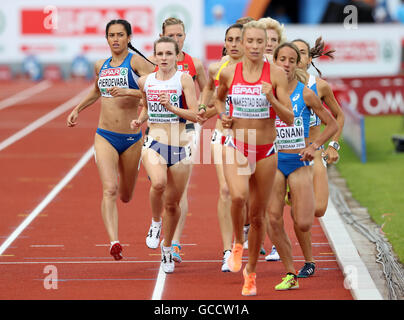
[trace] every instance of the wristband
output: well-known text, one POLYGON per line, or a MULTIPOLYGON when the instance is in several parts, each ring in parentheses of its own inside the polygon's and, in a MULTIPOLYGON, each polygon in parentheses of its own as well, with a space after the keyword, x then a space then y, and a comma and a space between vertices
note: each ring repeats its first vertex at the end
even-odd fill
POLYGON ((227 112, 220 112, 222 113, 218 113, 220 114, 218 115, 221 120, 222 118, 222 116, 227 112))
POLYGON ((339 143, 338 143, 335 141, 330 141, 329 146, 332 147, 337 151, 341 150, 340 149, 340 147, 339 143))

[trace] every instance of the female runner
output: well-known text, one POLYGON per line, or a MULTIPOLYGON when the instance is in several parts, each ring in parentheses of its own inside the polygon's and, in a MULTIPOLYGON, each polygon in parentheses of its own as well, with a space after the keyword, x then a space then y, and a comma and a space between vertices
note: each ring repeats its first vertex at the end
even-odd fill
MULTIPOLYGON (((312 49, 307 42, 300 39, 292 41, 300 49, 301 59, 299 66, 305 73, 307 80, 306 85, 313 90, 328 107, 338 123, 338 131, 334 134, 325 151, 322 145, 316 152, 314 160, 313 173, 313 179, 315 199, 315 217, 321 217, 325 214, 328 204, 329 191, 328 186, 327 164, 335 163, 339 158, 338 151, 340 147, 338 142, 344 126, 344 115, 342 110, 335 98, 332 90, 329 84, 323 79, 321 79, 321 71, 313 64, 313 59, 323 56, 333 58, 332 51, 324 51, 324 43, 320 37, 315 41, 315 45, 312 49), (316 69, 320 77, 315 77, 307 72, 311 64, 316 69)), ((298 277, 308 277, 314 274, 315 270, 315 260, 312 254, 311 237, 311 232, 303 232, 297 228, 295 228, 296 235, 303 252, 305 259, 305 265, 299 270, 298 277)), ((315 114, 311 114, 309 142, 313 141, 317 138, 321 131, 321 121, 315 114)))
POLYGON ((131 200, 138 173, 142 142, 142 133, 138 129, 134 134, 130 127, 128 119, 134 118, 137 114, 139 102, 141 95, 138 85, 138 78, 153 71, 154 66, 130 44, 132 30, 131 25, 125 20, 111 20, 106 27, 106 38, 111 51, 111 57, 105 60, 98 60, 95 65, 95 71, 97 76, 94 87, 91 91, 73 110, 67 118, 67 124, 70 128, 76 125, 79 113, 94 103, 101 95, 101 110, 94 143, 95 157, 103 189, 103 194, 101 206, 102 217, 111 243, 110 254, 117 260, 122 259, 122 248, 119 242, 118 233, 118 214, 116 200, 119 194, 121 200, 126 203, 131 200), (141 55, 129 53, 128 47, 141 55), (124 97, 120 95, 125 92, 131 95, 124 97))
MULTIPOLYGON (((221 141, 223 134, 223 129, 220 118, 217 118, 216 125, 212 136, 211 145, 212 156, 215 166, 219 184, 219 197, 217 206, 219 225, 221 232, 223 247, 223 258, 221 271, 226 272, 230 271, 227 264, 227 260, 231 252, 233 232, 230 209, 231 201, 229 190, 224 177, 222 159, 222 146, 221 141)), ((234 24, 227 29, 225 35, 225 50, 229 57, 223 64, 221 61, 213 63, 208 67, 208 82, 202 93, 201 100, 201 104, 209 106, 212 99, 219 84, 219 77, 222 70, 228 66, 234 65, 240 61, 243 55, 243 50, 241 46, 241 36, 243 25, 239 24, 234 24)), ((215 107, 201 110, 201 115, 205 121, 218 113, 215 107)), ((226 106, 226 111, 228 111, 226 106)))
POLYGON ((298 283, 293 264, 292 249, 289 238, 284 228, 283 214, 284 210, 284 202, 286 191, 286 185, 288 183, 292 197, 292 215, 296 228, 307 233, 311 228, 314 217, 314 196, 312 180, 312 170, 310 162, 314 157, 317 148, 334 134, 337 130, 337 123, 322 105, 319 98, 301 82, 296 79, 296 70, 300 60, 299 50, 293 43, 284 43, 276 48, 274 55, 274 63, 283 68, 288 77, 288 91, 293 107, 295 119, 293 125, 288 125, 277 119, 276 126, 277 131, 278 161, 278 167, 268 208, 270 237, 275 246, 285 267, 287 274, 283 281, 274 288, 277 290, 298 289, 298 283), (326 125, 324 131, 315 138, 310 145, 308 142, 310 118, 310 108, 326 125))
MULTIPOLYGON (((185 26, 182 20, 174 17, 170 17, 165 20, 162 25, 162 32, 159 36, 166 36, 172 38, 177 42, 180 52, 178 56, 177 67, 179 71, 188 73, 193 79, 198 85, 201 92, 206 84, 206 74, 202 63, 200 59, 191 56, 182 50, 186 39, 185 26)), ((181 249, 180 240, 185 223, 186 217, 188 213, 188 205, 187 192, 189 181, 180 202, 181 214, 173 240, 173 257, 176 262, 181 262, 182 260, 180 253, 181 249)), ((161 233, 161 221, 157 220, 157 217, 153 216, 152 221, 146 240, 147 246, 151 248, 157 248, 159 243, 159 237, 161 233)), ((197 136, 194 123, 187 121, 186 127, 189 138, 192 143, 193 154, 195 154, 197 143, 197 136)), ((154 56, 150 59, 154 61, 154 56)), ((196 128, 200 131, 200 126, 196 128)))
POLYGON ((172 254, 172 241, 180 215, 179 203, 188 181, 191 169, 191 148, 185 125, 186 120, 196 122, 197 116, 197 102, 194 83, 191 76, 176 69, 177 56, 180 52, 177 43, 170 37, 160 37, 154 44, 154 56, 159 68, 155 73, 139 78, 139 86, 143 96, 143 101, 147 103, 147 108, 143 108, 138 118, 131 123, 133 128, 139 128, 147 119, 149 123, 149 131, 142 150, 142 161, 151 182, 150 192, 149 196, 151 205, 152 215, 160 221, 164 209, 165 213, 162 225, 164 239, 161 243, 162 261, 162 268, 167 273, 172 273, 174 269, 174 262, 172 254))
POLYGON ((221 118, 224 129, 230 129, 230 135, 222 138, 223 148, 223 170, 232 200, 231 209, 235 240, 228 262, 229 269, 233 272, 241 270, 243 247, 243 230, 244 220, 243 209, 248 199, 249 203, 249 216, 251 225, 248 238, 249 247, 248 254, 248 262, 243 271, 244 281, 242 295, 256 295, 256 267, 264 232, 264 218, 276 170, 277 160, 276 148, 274 144, 276 136, 275 123, 276 114, 288 124, 293 123, 293 111, 287 91, 287 80, 284 71, 264 60, 264 51, 267 43, 266 28, 264 24, 256 21, 252 21, 244 25, 242 33, 242 44, 244 51, 242 62, 225 68, 220 75, 215 104, 221 118), (228 95, 229 102, 229 116, 225 111, 225 102, 228 95))

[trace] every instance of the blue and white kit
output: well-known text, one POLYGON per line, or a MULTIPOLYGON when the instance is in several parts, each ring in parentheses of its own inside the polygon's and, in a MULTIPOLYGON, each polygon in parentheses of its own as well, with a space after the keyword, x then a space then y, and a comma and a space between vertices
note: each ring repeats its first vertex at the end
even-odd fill
POLYGON ((298 82, 295 89, 290 97, 292 103, 294 114, 294 125, 289 126, 277 117, 276 122, 276 127, 277 133, 276 144, 278 148, 278 168, 286 178, 294 171, 301 167, 310 165, 310 161, 301 161, 299 153, 290 153, 282 152, 282 150, 299 150, 306 147, 305 138, 308 138, 309 134, 310 112, 310 108, 307 107, 304 101, 303 95, 303 91, 305 87, 303 83, 298 82))

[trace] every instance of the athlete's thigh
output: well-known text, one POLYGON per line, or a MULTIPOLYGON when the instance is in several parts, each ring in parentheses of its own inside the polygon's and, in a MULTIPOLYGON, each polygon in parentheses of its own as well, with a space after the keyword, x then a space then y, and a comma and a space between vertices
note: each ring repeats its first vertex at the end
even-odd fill
POLYGON ((119 171, 118 169, 119 155, 115 148, 104 138, 97 134, 95 134, 94 146, 96 163, 102 183, 104 188, 106 187, 110 187, 117 184, 118 175, 119 171))
POLYGON ((237 196, 248 198, 249 186, 249 180, 251 176, 251 171, 244 165, 237 161, 237 155, 238 151, 231 147, 223 146, 223 171, 226 182, 230 193, 232 197, 237 196))
POLYGON ((292 203, 293 213, 297 218, 302 219, 304 214, 307 219, 311 219, 312 215, 314 218, 314 196, 312 178, 312 166, 304 166, 306 167, 301 167, 289 175, 288 180, 292 198, 292 203))
POLYGON ((286 179, 280 170, 277 169, 275 175, 274 180, 269 199, 269 202, 267 206, 268 212, 271 216, 279 218, 279 217, 283 216, 284 200, 286 192, 286 179))
POLYGON ((142 147, 142 141, 140 140, 134 144, 124 152, 120 156, 119 160, 120 180, 120 188, 121 194, 131 195, 133 191, 136 181, 138 173, 140 166, 140 159, 142 147))
POLYGON ((270 197, 272 191, 273 185, 275 179, 277 168, 277 154, 276 154, 264 159, 263 159, 256 163, 255 173, 252 176, 252 183, 255 185, 254 190, 254 201, 261 206, 266 207, 270 197))
POLYGON ((152 184, 153 185, 166 185, 167 181, 167 166, 162 158, 158 153, 153 150, 149 149, 142 149, 142 155, 141 160, 143 165, 152 184))
POLYGON ((183 162, 179 162, 169 168, 167 172, 167 186, 164 194, 165 198, 165 201, 171 203, 175 202, 179 202, 186 187, 188 182, 191 170, 191 164, 188 163, 184 164, 183 162))

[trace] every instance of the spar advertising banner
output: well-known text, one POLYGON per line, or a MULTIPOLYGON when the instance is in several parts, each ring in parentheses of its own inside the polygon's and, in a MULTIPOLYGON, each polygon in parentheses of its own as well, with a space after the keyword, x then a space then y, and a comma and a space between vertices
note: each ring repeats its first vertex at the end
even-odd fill
POLYGON ((91 61, 108 57, 110 54, 105 37, 105 27, 108 21, 119 18, 126 19, 131 23, 133 31, 132 44, 139 50, 147 56, 151 55, 153 41, 158 38, 161 28, 162 22, 168 17, 174 16, 184 21, 186 29, 186 36, 184 51, 202 59, 203 46, 202 41, 202 0, 117 0, 113 1, 107 0, 88 1, 74 0, 55 0, 51 1, 31 0, 8 1, 0 7, 0 64, 20 63, 28 56, 34 55, 41 63, 51 63, 70 62, 79 55, 84 55, 91 61))
POLYGON ((336 84, 346 84, 348 101, 350 106, 362 115, 375 115, 400 114, 404 114, 404 75, 400 75, 396 76, 372 77, 338 78, 340 79, 328 79, 329 82, 336 84))
MULTIPOLYGON (((335 49, 335 59, 332 60, 326 57, 315 60, 315 63, 325 77, 350 77, 395 75, 399 73, 401 67, 402 51, 402 39, 404 39, 404 25, 400 24, 371 24, 373 25, 362 24, 358 25, 356 30, 347 25, 339 24, 337 25, 285 25, 285 31, 288 42, 297 39, 301 39, 306 40, 312 47, 315 43, 315 40, 321 36, 325 42, 327 49, 335 49)), ((223 45, 226 27, 212 27, 206 27, 206 32, 204 32, 205 42, 205 55, 210 62, 220 58, 221 49, 223 45)), ((311 66, 309 72, 316 74, 316 70, 311 66)))

